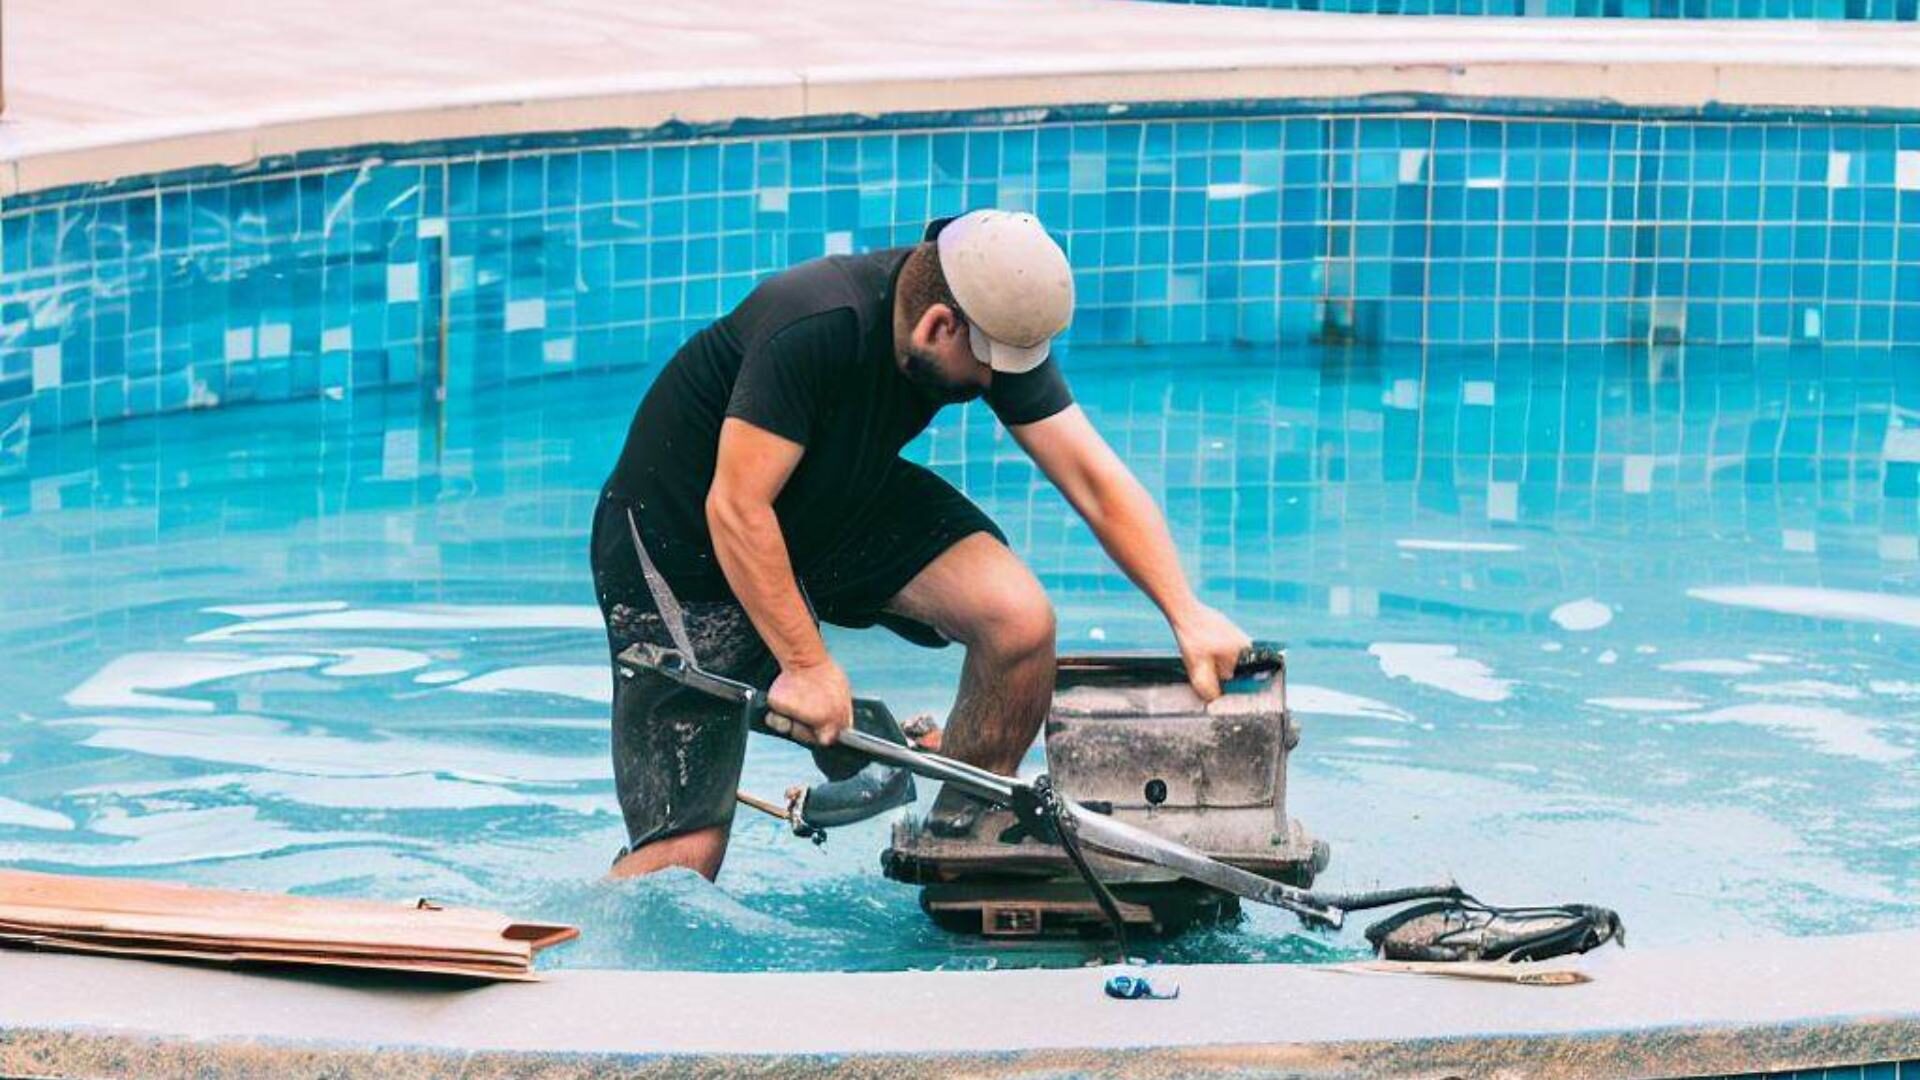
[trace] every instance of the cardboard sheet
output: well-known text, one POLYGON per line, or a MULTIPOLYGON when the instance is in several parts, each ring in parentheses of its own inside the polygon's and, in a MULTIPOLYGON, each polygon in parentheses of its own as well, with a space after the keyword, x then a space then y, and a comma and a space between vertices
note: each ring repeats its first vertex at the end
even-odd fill
POLYGON ((136 880, 0 870, 0 945, 227 963, 313 965, 458 975, 482 979, 533 980, 532 959, 538 951, 578 936, 571 926, 519 922, 485 909, 443 907, 426 901, 402 903, 298 897, 136 880))

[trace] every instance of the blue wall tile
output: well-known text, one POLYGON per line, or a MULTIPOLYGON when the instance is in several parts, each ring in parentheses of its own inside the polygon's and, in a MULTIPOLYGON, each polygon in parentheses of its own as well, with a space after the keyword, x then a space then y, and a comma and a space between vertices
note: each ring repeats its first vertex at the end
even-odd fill
POLYGON ((503 149, 335 166, 294 175, 202 178, 0 209, 0 403, 17 402, 36 428, 96 422, 165 409, 409 384, 437 377, 443 333, 454 387, 664 358, 691 330, 738 301, 759 276, 816 255, 913 241, 926 217, 991 202, 1037 210, 1073 256, 1081 306, 1071 340, 1090 343, 1279 342, 1319 339, 1471 345, 1575 345, 1627 341, 1920 345, 1920 163, 1920 124, 1356 115, 1305 116, 984 125, 961 130, 803 134, 543 150, 503 149))

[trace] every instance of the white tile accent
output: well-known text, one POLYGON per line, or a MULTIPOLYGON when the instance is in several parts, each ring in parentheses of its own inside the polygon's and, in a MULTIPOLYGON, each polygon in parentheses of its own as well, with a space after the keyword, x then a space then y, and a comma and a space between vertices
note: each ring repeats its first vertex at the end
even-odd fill
POLYGON ((254 330, 251 326, 227 331, 225 335, 224 350, 225 359, 230 362, 251 360, 254 355, 254 330))
POLYGON ((353 337, 351 326, 339 326, 325 329, 322 334, 321 343, 322 351, 327 352, 344 351, 351 350, 353 337))
POLYGON ((1106 162, 1103 154, 1087 152, 1069 153, 1069 176, 1070 190, 1081 191, 1104 190, 1106 182, 1106 162))
POLYGON ((409 302, 419 299, 419 269, 416 263, 389 264, 387 271, 387 298, 390 303, 409 302))
POLYGON ((788 188, 767 188, 760 191, 758 203, 759 210, 765 212, 784 212, 788 209, 789 197, 788 188))
POLYGON ((1463 403, 1472 406, 1493 406, 1495 402, 1495 384, 1489 380, 1468 380, 1463 387, 1463 403))
POLYGON ((1920 150, 1899 150, 1896 157, 1896 188, 1903 190, 1920 190, 1920 150))
POLYGON ((1816 551, 1816 540, 1815 533, 1811 530, 1795 529, 1787 529, 1782 531, 1782 546, 1785 551, 1800 553, 1812 553, 1816 551))
POLYGON ((1419 408, 1420 392, 1420 381, 1415 379, 1397 379, 1392 384, 1386 404, 1395 409, 1412 410, 1419 408))
POLYGON ((406 427, 391 429, 384 433, 382 449, 382 478, 389 480, 409 480, 417 478, 419 459, 419 432, 417 428, 406 427))
POLYGON ((402 513, 384 515, 382 523, 383 538, 388 544, 412 546, 416 541, 418 520, 417 515, 402 513))
POLYGON ((444 218, 434 217, 426 217, 419 220, 417 231, 417 236, 422 239, 439 238, 447 235, 446 222, 444 218))
POLYGON ((1829 154, 1828 164, 1827 185, 1830 188, 1840 188, 1849 186, 1852 155, 1844 151, 1834 151, 1829 154))
POLYGON ((1340 616, 1378 617, 1379 609, 1379 590, 1370 587, 1334 586, 1329 589, 1329 614, 1340 616))
POLYGON ((1186 271, 1176 270, 1169 276, 1168 291, 1168 301, 1175 303, 1190 303, 1197 302, 1202 298, 1201 277, 1199 271, 1186 271))
POLYGON ((1882 454, 1883 460, 1891 462, 1920 462, 1920 427, 1907 427, 1890 425, 1884 434, 1882 454))
POLYGON ((1424 149, 1408 149, 1399 151, 1398 172, 1398 181, 1403 184, 1412 184, 1421 182, 1427 153, 1424 149))
POLYGON ((35 391, 60 386, 62 381, 62 350, 58 343, 35 347, 32 353, 32 384, 35 391))
POLYGON ((220 397, 212 392, 204 379, 196 378, 191 381, 187 403, 188 407, 194 409, 217 407, 220 403, 220 397))
POLYGON ((283 323, 270 323, 259 328, 258 355, 263 358, 282 357, 291 355, 291 325, 283 323))
POLYGON ((1911 562, 1920 561, 1920 535, 1882 535, 1878 545, 1880 558, 1889 561, 1902 561, 1911 562))
POLYGON ((1803 336, 1808 339, 1818 339, 1822 333, 1821 312, 1819 308, 1810 307, 1803 310, 1803 336))
POLYGON ((544 298, 531 298, 507 302, 505 312, 505 328, 509 331, 540 328, 546 326, 546 314, 544 298))
POLYGON ((853 237, 851 232, 845 231, 836 231, 825 234, 825 252, 830 255, 845 254, 851 254, 853 247, 853 237))
POLYGON ((568 337, 548 340, 544 343, 543 352, 546 363, 563 365, 572 364, 575 355, 574 338, 568 337))
POLYGON ((1488 506, 1487 511, 1489 520, 1496 521, 1514 522, 1518 520, 1518 496, 1517 483, 1508 481, 1495 481, 1488 484, 1488 506))
POLYGON ((1271 189, 1258 185, 1241 182, 1210 183, 1206 190, 1206 197, 1210 200, 1239 199, 1271 189))
POLYGON ((1623 489, 1626 493, 1645 494, 1652 490, 1655 461, 1651 455, 1628 455, 1623 462, 1623 474, 1622 479, 1623 489))

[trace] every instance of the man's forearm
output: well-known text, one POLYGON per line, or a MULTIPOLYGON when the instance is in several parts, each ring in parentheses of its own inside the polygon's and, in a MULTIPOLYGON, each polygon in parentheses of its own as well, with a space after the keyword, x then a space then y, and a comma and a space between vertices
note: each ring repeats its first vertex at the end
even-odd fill
POLYGON ((1093 486, 1091 503, 1081 511, 1095 535, 1117 566, 1159 607, 1169 620, 1177 623, 1198 604, 1181 566, 1164 516, 1144 487, 1129 473, 1123 470, 1102 478, 1093 486))
POLYGON ((799 590, 777 518, 770 504, 753 500, 709 499, 705 510, 716 556, 727 580, 763 640, 784 669, 814 666, 829 659, 825 644, 799 590))

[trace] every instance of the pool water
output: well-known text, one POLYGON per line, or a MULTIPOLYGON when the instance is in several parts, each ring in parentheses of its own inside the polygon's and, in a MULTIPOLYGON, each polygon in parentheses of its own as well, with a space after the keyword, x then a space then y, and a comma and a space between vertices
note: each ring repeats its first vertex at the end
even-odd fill
MULTIPOLYGON (((1495 902, 1581 900, 1619 908, 1637 945, 1920 926, 1920 358, 1895 353, 1763 351, 1432 352, 1216 349, 1078 350, 1066 359, 1078 400, 1164 505, 1201 593, 1256 635, 1286 640, 1304 739, 1293 759, 1291 810, 1335 850, 1325 884, 1351 888, 1452 875, 1495 902)), ((413 392, 182 415, 37 438, 0 481, 0 694, 0 865, 314 893, 478 903, 581 924, 585 937, 547 958, 559 966, 876 969, 1082 963, 1091 945, 995 946, 944 935, 922 920, 913 891, 879 876, 885 821, 839 830, 819 849, 744 811, 717 887, 685 873, 614 885, 597 880, 623 839, 605 747, 608 675, 584 557, 593 498, 651 371, 620 371, 507 386, 438 409, 413 392)), ((948 410, 912 449, 989 508, 1056 598, 1063 651, 1166 646, 1164 626, 982 407, 948 410)), ((858 687, 907 712, 945 707, 961 659, 869 632, 830 635, 858 687)), ((1309 935, 1283 912, 1259 909, 1240 923, 1150 947, 1149 956, 1184 961, 1314 960, 1360 953, 1360 934, 1309 935)), ((810 772, 800 752, 764 742, 751 748, 745 788, 771 798, 810 772)))

